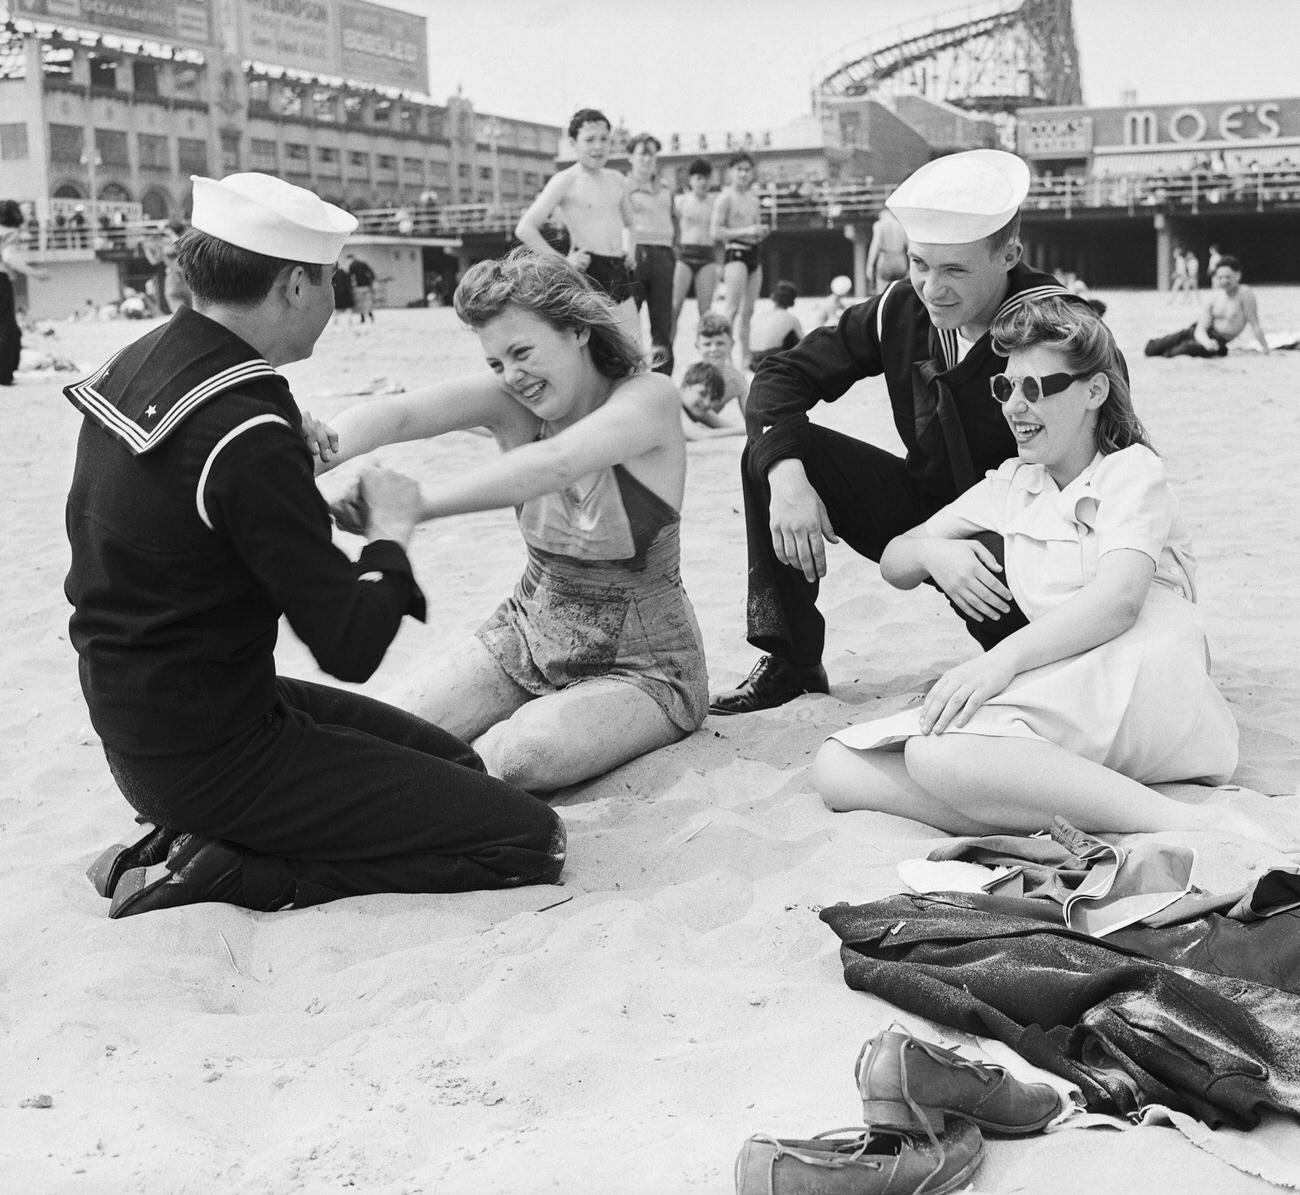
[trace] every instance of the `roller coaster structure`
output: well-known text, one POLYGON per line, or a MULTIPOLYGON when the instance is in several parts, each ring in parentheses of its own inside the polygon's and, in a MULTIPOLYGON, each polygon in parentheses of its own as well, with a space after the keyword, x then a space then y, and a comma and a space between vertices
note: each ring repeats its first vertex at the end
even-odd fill
POLYGON ((814 82, 815 101, 855 97, 887 99, 900 94, 917 95, 987 115, 1005 117, 1021 107, 1081 104, 1082 100, 1078 50, 1074 35, 1071 0, 1003 0, 957 9, 899 27, 846 47, 827 63, 838 62, 832 69, 821 68, 814 82))

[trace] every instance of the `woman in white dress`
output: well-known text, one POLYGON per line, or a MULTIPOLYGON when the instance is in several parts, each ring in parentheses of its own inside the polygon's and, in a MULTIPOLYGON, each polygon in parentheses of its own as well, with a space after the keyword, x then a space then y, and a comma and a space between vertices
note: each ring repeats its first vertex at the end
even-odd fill
POLYGON ((1048 826, 1056 813, 1090 833, 1215 828, 1256 838, 1260 827, 1233 808, 1184 804, 1146 786, 1171 781, 1226 782, 1237 764, 1237 728, 1209 675, 1206 638, 1196 605, 1190 541, 1162 465, 1133 409, 1121 356, 1108 329, 1087 305, 1067 298, 1018 306, 991 329, 999 351, 1008 355, 1007 373, 991 379, 992 393, 1017 440, 1018 454, 925 523, 891 541, 881 558, 882 575, 897 588, 911 588, 930 577, 974 618, 997 617, 1007 606, 986 584, 1000 568, 976 537, 989 531, 1004 538, 1006 584, 1030 621, 987 652, 947 670, 917 707, 891 719, 850 727, 829 739, 815 760, 814 781, 830 808, 877 810, 910 817, 952 833, 1033 832, 1048 826))

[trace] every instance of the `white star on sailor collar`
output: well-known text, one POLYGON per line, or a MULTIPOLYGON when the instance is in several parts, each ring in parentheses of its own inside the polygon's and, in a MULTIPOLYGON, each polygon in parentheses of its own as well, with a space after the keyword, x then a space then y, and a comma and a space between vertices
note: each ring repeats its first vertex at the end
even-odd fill
POLYGON ((146 417, 155 417, 157 413, 157 406, 152 404, 146 408, 145 413, 146 417))

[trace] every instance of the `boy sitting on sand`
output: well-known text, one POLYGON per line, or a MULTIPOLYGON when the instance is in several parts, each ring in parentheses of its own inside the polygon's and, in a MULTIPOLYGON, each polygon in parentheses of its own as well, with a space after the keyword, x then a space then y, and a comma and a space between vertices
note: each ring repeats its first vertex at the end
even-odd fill
POLYGON ((724 378, 717 368, 704 360, 691 366, 683 377, 681 385, 682 424, 684 436, 689 440, 705 439, 744 434, 744 423, 731 423, 719 414, 726 402, 724 378))
POLYGON ((696 333, 696 348, 702 360, 711 365, 721 374, 724 382, 723 406, 734 398, 744 413, 748 395, 749 383, 745 376, 734 364, 732 359, 734 339, 730 321, 720 313, 709 312, 700 318, 696 333))

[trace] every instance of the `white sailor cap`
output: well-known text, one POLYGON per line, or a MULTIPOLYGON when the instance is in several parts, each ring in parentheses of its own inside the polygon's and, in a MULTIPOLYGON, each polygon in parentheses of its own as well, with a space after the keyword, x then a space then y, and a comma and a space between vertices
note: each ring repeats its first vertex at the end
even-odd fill
POLYGON ((918 168, 886 199, 886 206, 897 216, 910 242, 925 244, 957 244, 975 242, 999 230, 1013 218, 1029 189, 1030 173, 1026 164, 1018 156, 1002 150, 978 149, 940 157, 918 168))
POLYGON ((335 264, 347 238, 358 226, 357 218, 304 189, 263 173, 247 172, 228 175, 220 181, 193 175, 193 227, 233 245, 278 259, 314 264, 335 264))

